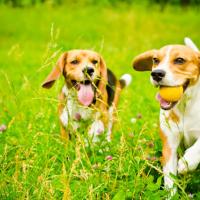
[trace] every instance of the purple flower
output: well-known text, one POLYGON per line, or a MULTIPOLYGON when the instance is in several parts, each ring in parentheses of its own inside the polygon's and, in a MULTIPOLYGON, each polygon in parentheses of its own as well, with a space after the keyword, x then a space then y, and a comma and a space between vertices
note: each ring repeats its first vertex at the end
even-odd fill
POLYGON ((75 113, 75 119, 76 121, 80 121, 81 120, 81 116, 80 113, 75 113))
POLYGON ((127 135, 131 138, 135 137, 134 136, 134 133, 130 133, 127 135))
POLYGON ((6 131, 7 127, 5 124, 1 124, 3 125, 0 125, 0 132, 2 132, 6 131))
POLYGON ((110 155, 108 155, 107 157, 106 155, 106 160, 112 160, 114 158, 110 155))

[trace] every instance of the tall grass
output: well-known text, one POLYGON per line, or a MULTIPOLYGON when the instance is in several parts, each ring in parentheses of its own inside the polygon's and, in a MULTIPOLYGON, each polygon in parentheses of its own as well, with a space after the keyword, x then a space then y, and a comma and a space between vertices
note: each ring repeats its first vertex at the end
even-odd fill
MULTIPOLYGON (((0 124, 7 124, 7 130, 0 134, 1 167, 0 180, 0 195, 1 199, 123 199, 164 199, 167 195, 163 189, 162 172, 159 160, 161 153, 161 145, 158 135, 158 124, 159 106, 154 98, 156 91, 149 82, 149 73, 138 73, 133 71, 131 65, 132 58, 139 53, 152 48, 157 48, 170 43, 182 43, 184 36, 190 36, 200 47, 199 31, 200 14, 193 9, 183 10, 177 7, 169 7, 161 13, 159 7, 154 6, 150 9, 138 6, 130 7, 125 6, 115 7, 87 6, 83 7, 77 6, 66 6, 53 8, 47 5, 34 8, 20 9, 12 9, 1 5, 0 10, 1 27, 0 31, 0 124), (76 137, 67 146, 60 137, 57 110, 57 96, 62 84, 63 80, 58 81, 52 89, 47 91, 40 88, 41 83, 53 66, 61 52, 75 48, 92 49, 101 53, 106 61, 108 67, 112 69, 118 77, 124 73, 131 73, 133 77, 132 85, 123 91, 118 110, 119 116, 113 134, 113 140, 110 144, 102 141, 97 145, 92 144, 87 148, 84 144, 84 135, 88 134, 77 132, 76 137), (137 123, 131 123, 131 118, 135 119, 137 123)), ((199 181, 199 169, 194 173, 179 177, 176 181, 180 191, 175 198, 188 199, 192 196, 198 200, 200 194, 199 181)))

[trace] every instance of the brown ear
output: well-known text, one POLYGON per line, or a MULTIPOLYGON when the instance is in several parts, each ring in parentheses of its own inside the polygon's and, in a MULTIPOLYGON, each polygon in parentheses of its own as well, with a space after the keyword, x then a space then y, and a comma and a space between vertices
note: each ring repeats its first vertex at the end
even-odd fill
POLYGON ((63 72, 64 67, 66 62, 67 54, 67 52, 66 52, 62 54, 58 60, 56 65, 50 73, 42 84, 42 88, 43 87, 48 89, 52 87, 54 83, 60 76, 63 72))
POLYGON ((106 89, 107 83, 108 85, 107 68, 105 62, 101 56, 100 59, 100 81, 98 87, 98 92, 100 96, 99 97, 101 98, 98 98, 97 104, 100 110, 102 115, 102 120, 105 122, 103 123, 107 122, 108 118, 107 120, 107 109, 106 111, 107 105, 108 95, 106 89))
POLYGON ((200 52, 197 53, 198 63, 199 65, 198 66, 200 67, 200 52))
POLYGON ((133 68, 138 71, 151 71, 153 63, 153 56, 156 50, 152 50, 148 51, 139 55, 138 56, 134 58, 133 63, 133 68))
POLYGON ((100 91, 100 92, 104 92, 105 88, 106 90, 107 80, 108 82, 107 73, 107 68, 104 60, 101 56, 100 58, 100 80, 98 88, 100 91))

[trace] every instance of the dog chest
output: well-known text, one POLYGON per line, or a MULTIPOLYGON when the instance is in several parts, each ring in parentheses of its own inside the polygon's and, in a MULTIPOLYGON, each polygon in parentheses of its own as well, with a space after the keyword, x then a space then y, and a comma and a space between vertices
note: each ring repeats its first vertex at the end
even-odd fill
POLYGON ((76 121, 83 120, 93 119, 92 118, 93 111, 92 108, 85 106, 80 105, 75 99, 71 98, 70 97, 67 101, 67 103, 66 107, 68 111, 69 115, 70 118, 76 121))
POLYGON ((79 122, 83 120, 92 120, 94 117, 94 111, 92 108, 80 105, 74 97, 75 96, 68 96, 65 107, 64 108, 60 116, 60 119, 62 123, 65 127, 67 127, 69 123, 76 129, 79 127, 79 122))
POLYGON ((184 140, 185 145, 189 147, 190 146, 200 137, 200 95, 199 88, 200 90, 199 84, 196 85, 188 89, 185 93, 184 97, 181 101, 178 106, 177 106, 180 118, 181 123, 181 127, 180 128, 182 129, 184 140))

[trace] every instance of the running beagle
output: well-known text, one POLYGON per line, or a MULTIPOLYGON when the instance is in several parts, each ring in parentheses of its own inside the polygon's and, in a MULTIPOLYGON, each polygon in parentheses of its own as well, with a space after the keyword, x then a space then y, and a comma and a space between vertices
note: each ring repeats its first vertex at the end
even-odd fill
POLYGON ((41 86, 48 89, 53 86, 54 82, 62 75, 64 75, 65 83, 59 96, 59 108, 58 108, 61 125, 61 135, 67 140, 74 130, 75 131, 81 127, 82 122, 89 121, 90 125, 87 131, 93 142, 98 141, 98 136, 102 134, 105 130, 107 134, 106 137, 109 142, 111 139, 111 133, 116 111, 116 109, 121 89, 130 84, 131 80, 131 76, 128 74, 123 75, 120 80, 117 80, 113 73, 107 68, 104 59, 97 53, 90 50, 70 50, 70 51, 63 53, 58 60, 56 65, 41 86))
POLYGON ((185 38, 185 45, 171 45, 165 46, 158 50, 151 50, 141 54, 134 59, 133 64, 133 68, 138 71, 151 71, 151 81, 153 85, 158 87, 169 86, 182 86, 184 91, 179 101, 174 102, 166 101, 159 95, 156 96, 160 104, 160 134, 163 145, 162 153, 163 155, 162 159, 164 178, 164 183, 166 188, 171 189, 175 192, 174 182, 170 174, 178 175, 177 173, 183 174, 189 171, 192 171, 196 169, 200 162, 200 81, 199 77, 200 71, 200 53, 197 47, 189 38, 185 38), (181 143, 183 143, 185 148, 184 154, 180 156, 177 155, 177 150, 181 143))

